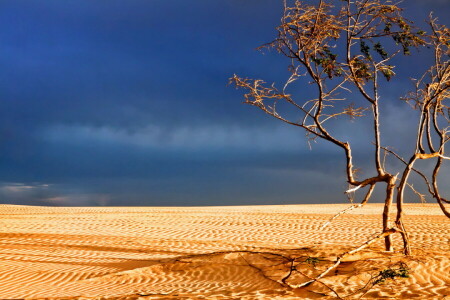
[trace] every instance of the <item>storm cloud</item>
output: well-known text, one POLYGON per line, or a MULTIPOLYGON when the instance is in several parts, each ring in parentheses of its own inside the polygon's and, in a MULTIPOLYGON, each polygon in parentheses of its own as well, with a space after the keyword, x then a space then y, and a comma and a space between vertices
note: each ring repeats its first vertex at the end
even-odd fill
MULTIPOLYGON (((46 0, 42 1, 11 0, 0 3, 0 65, 0 196, 3 203, 49 205, 217 205, 335 202, 346 202, 342 152, 322 142, 313 143, 311 151, 303 132, 276 122, 249 106, 241 105, 242 93, 228 85, 228 78, 237 73, 243 76, 265 78, 268 82, 286 80, 288 62, 274 52, 258 52, 255 48, 273 39, 282 10, 282 1, 161 1, 46 0)), ((414 124, 408 106, 397 99, 410 80, 406 80, 384 95, 388 100, 382 108, 386 144, 401 148, 404 144, 398 137, 409 139, 406 133, 414 124)), ((362 168, 369 160, 370 143, 363 120, 349 121, 332 126, 337 135, 356 142, 355 159, 362 168)), ((446 23, 450 8, 445 1, 406 1, 403 5, 419 24, 427 17, 430 9, 446 23)), ((399 75, 407 75, 407 71, 400 71, 399 75)))

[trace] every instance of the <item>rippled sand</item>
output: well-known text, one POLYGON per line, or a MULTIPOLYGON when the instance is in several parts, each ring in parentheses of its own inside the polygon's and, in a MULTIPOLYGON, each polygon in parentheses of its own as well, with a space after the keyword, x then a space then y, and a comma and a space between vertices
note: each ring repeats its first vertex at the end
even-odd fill
MULTIPOLYGON (((407 258, 398 253, 386 253, 382 251, 382 243, 376 243, 366 251, 347 259, 339 267, 324 278, 322 284, 317 282, 300 289, 288 288, 280 282, 291 267, 289 259, 296 258, 293 265, 305 275, 296 272, 288 279, 291 284, 299 283, 327 268, 339 254, 363 243, 380 231, 382 205, 372 204, 343 215, 323 230, 319 228, 334 214, 349 205, 320 205, 239 206, 231 207, 86 207, 64 208, 0 205, 0 299, 248 299, 332 299, 336 296, 324 283, 334 289, 341 297, 358 298, 365 292, 364 298, 403 299, 440 299, 450 295, 450 220, 442 216, 438 207, 430 204, 409 204, 406 209, 406 223, 415 252, 413 256, 407 258), (379 272, 401 261, 410 268, 410 277, 384 281, 367 290, 362 289, 379 272), (307 263, 307 257, 318 257, 318 264, 307 263)), ((396 245, 400 245, 399 238, 395 237, 396 245)))

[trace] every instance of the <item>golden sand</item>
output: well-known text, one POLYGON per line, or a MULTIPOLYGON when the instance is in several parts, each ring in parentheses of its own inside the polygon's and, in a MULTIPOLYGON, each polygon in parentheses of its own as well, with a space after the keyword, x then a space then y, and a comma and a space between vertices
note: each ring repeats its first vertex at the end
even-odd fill
MULTIPOLYGON (((319 229, 331 216, 349 206, 341 204, 328 205, 293 205, 214 207, 88 207, 64 208, 0 205, 0 299, 285 299, 332 299, 337 297, 330 287, 341 297, 371 299, 442 299, 450 294, 450 220, 442 216, 438 207, 431 204, 409 204, 406 208, 406 222, 414 252, 412 257, 404 257, 398 252, 384 253, 381 240, 368 249, 348 258, 320 281, 296 290, 287 286, 281 281, 291 269, 291 260, 296 269, 287 281, 291 286, 306 281, 331 265, 339 254, 358 246, 380 231, 382 205, 371 204, 343 215, 326 228, 319 229), (388 279, 373 286, 374 278, 390 266, 397 265, 403 261, 409 269, 409 278, 388 279), (318 259, 314 264, 309 257, 318 259)), ((394 237, 395 245, 402 246, 398 237, 394 237)))

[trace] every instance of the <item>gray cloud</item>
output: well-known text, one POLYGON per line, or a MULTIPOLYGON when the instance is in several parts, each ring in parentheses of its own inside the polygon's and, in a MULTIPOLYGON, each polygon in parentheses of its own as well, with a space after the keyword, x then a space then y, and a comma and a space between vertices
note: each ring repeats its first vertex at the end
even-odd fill
MULTIPOLYGON (((0 36, 2 43, 0 50, 0 100, 0 197, 7 203, 53 205, 188 205, 293 203, 346 201, 342 191, 346 188, 342 150, 319 141, 310 152, 303 132, 272 120, 252 107, 241 105, 243 93, 226 84, 234 72, 244 76, 266 78, 268 82, 286 80, 287 62, 274 52, 258 53, 254 48, 273 39, 281 11, 281 3, 270 1, 144 1, 139 0, 117 1, 106 4, 102 1, 58 1, 48 0, 36 2, 14 0, 2 2, 0 36)), ((408 134, 415 125, 409 108, 401 106, 397 100, 409 82, 405 79, 389 86, 383 97, 383 144, 396 147, 402 154, 406 154, 412 137, 408 134)), ((331 129, 337 136, 353 142, 356 165, 365 169, 365 176, 374 171, 366 168, 371 159, 370 123, 363 119, 353 122, 330 122, 331 129)), ((425 5, 445 21, 450 9, 443 1, 404 1, 413 18, 420 20, 427 16, 425 5)), ((399 60, 399 77, 415 75, 408 61, 399 60)), ((314 91, 308 84, 306 89, 293 89, 293 95, 306 96, 314 91)), ((419 53, 420 59, 427 59, 426 53, 419 53)), ((444 169, 443 178, 450 173, 444 169)))

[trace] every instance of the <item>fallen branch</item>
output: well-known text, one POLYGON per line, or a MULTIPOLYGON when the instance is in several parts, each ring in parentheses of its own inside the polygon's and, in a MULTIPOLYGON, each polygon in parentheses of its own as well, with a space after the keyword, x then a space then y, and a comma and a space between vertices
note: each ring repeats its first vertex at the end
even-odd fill
POLYGON ((335 294, 338 299, 343 299, 337 292, 337 291, 327 284, 322 281, 321 280, 312 278, 306 274, 298 270, 295 270, 303 276, 315 281, 321 284, 327 288, 335 294))
POLYGON ((281 279, 282 283, 288 286, 288 283, 287 285, 286 281, 291 275, 294 270, 296 270, 294 266, 294 264, 295 258, 294 258, 290 260, 289 272, 281 279))
POLYGON ((341 211, 335 215, 331 218, 325 223, 324 223, 320 229, 321 230, 323 229, 330 224, 335 219, 351 210, 364 206, 368 201, 375 187, 375 184, 372 184, 369 189, 364 199, 363 200, 360 204, 354 204, 351 206, 341 211))
POLYGON ((331 218, 325 223, 320 227, 320 230, 322 230, 330 224, 331 224, 332 221, 337 218, 341 215, 342 215, 356 208, 362 207, 365 203, 359 203, 361 204, 356 204, 352 205, 349 207, 341 211, 335 215, 331 218))
POLYGON ((399 232, 401 231, 396 228, 390 228, 382 233, 367 241, 357 248, 354 249, 350 251, 344 253, 337 257, 336 262, 320 274, 314 278, 310 280, 300 284, 296 285, 288 284, 290 288, 299 288, 307 286, 314 282, 315 282, 319 280, 329 273, 330 271, 334 269, 341 263, 344 258, 355 253, 360 251, 366 248, 375 242, 383 238, 395 233, 399 232))

